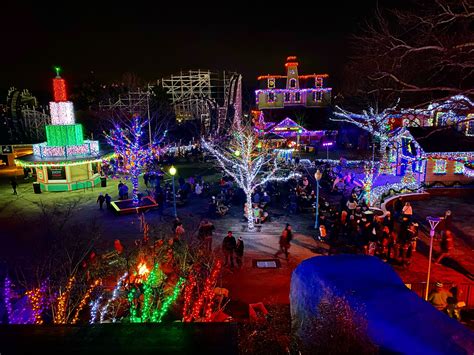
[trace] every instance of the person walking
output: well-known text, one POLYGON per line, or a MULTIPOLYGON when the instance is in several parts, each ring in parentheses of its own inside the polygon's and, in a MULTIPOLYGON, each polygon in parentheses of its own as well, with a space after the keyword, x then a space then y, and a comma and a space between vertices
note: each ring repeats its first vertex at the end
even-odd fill
POLYGON ((105 196, 101 195, 103 194, 101 192, 98 197, 97 202, 99 204, 100 210, 103 210, 103 205, 106 199, 105 200, 105 196))
POLYGON ((11 183, 12 188, 13 190, 13 194, 16 195, 17 195, 17 188, 18 184, 16 180, 16 178, 12 178, 11 183))
POLYGON ((275 257, 277 257, 281 254, 285 254, 285 257, 288 261, 289 253, 290 243, 292 239, 292 228, 290 224, 286 224, 286 228, 282 231, 279 242, 280 247, 279 251, 275 254, 275 257))
POLYGON ((448 303, 448 298, 453 296, 448 290, 444 289, 444 285, 440 282, 436 282, 435 288, 430 294, 428 298, 428 302, 429 302, 436 308, 441 311, 445 311, 447 307, 448 303))
POLYGON ((107 209, 110 209, 111 207, 111 196, 106 193, 105 196, 105 201, 107 209))
POLYGON ((448 228, 443 234, 442 239, 440 245, 441 249, 441 253, 440 256, 436 259, 435 263, 438 264, 446 257, 451 256, 451 253, 454 247, 454 243, 453 240, 454 234, 448 228))
POLYGON ((244 244, 243 240, 241 236, 239 236, 237 240, 235 250, 236 258, 236 262, 239 269, 243 268, 242 267, 242 262, 244 250, 244 244))
POLYGON ((230 261, 230 266, 232 269, 234 266, 233 254, 236 247, 236 241, 233 235, 232 231, 228 231, 227 236, 224 238, 222 246, 224 254, 225 260, 224 266, 228 266, 230 261))

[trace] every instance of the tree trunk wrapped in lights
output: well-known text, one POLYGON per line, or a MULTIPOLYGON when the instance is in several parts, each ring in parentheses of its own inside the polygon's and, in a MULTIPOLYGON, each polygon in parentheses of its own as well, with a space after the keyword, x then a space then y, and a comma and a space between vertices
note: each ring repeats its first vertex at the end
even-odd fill
POLYGON ((284 181, 299 175, 294 173, 281 174, 282 172, 277 162, 276 155, 272 153, 270 149, 259 143, 257 135, 251 127, 238 125, 234 125, 234 132, 231 138, 230 142, 221 142, 220 144, 202 139, 203 147, 208 151, 216 158, 219 165, 225 173, 232 177, 235 182, 242 188, 246 195, 246 211, 248 223, 248 230, 251 231, 255 229, 253 216, 252 201, 251 202, 252 194, 256 188, 265 184, 270 181, 284 181))

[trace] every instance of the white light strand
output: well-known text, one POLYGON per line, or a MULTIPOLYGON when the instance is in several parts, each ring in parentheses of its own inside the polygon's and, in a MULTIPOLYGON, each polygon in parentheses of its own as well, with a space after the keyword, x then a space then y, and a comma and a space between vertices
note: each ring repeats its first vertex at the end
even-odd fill
POLYGON ((90 324, 94 324, 96 321, 98 309, 100 305, 100 303, 102 299, 102 295, 100 295, 96 300, 90 303, 91 310, 90 311, 90 318, 89 322, 90 324))
POLYGON ((111 303, 117 299, 119 294, 120 289, 125 279, 128 275, 128 272, 125 272, 120 278, 117 283, 112 293, 112 296, 105 305, 101 308, 100 313, 100 323, 104 323, 105 317, 107 314, 108 309, 111 303))

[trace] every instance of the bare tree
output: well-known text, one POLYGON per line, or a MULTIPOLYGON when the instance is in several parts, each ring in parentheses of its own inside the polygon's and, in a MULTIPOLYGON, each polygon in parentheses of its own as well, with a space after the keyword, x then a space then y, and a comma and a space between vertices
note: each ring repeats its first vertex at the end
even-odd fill
POLYGON ((349 67, 353 79, 349 81, 348 91, 366 96, 371 94, 379 101, 393 101, 400 96, 404 103, 424 105, 428 102, 445 99, 454 95, 472 95, 474 91, 472 84, 474 73, 474 33, 471 28, 474 17, 474 4, 467 0, 413 0, 411 6, 404 9, 381 10, 377 8, 373 22, 367 22, 363 31, 360 35, 355 36, 354 45, 355 56, 349 67))

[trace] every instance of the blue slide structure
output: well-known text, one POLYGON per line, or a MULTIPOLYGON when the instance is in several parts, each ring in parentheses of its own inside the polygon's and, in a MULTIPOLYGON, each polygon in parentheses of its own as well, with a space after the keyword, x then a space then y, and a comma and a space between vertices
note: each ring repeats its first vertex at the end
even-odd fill
POLYGON ((293 330, 302 337, 302 322, 317 316, 319 302, 336 297, 343 297, 355 313, 364 312, 359 316, 366 320, 368 338, 382 350, 389 352, 408 354, 474 354, 474 332, 436 309, 406 287, 401 279, 390 266, 375 257, 359 255, 337 255, 310 258, 302 262, 293 272, 291 282, 290 299, 293 330))

